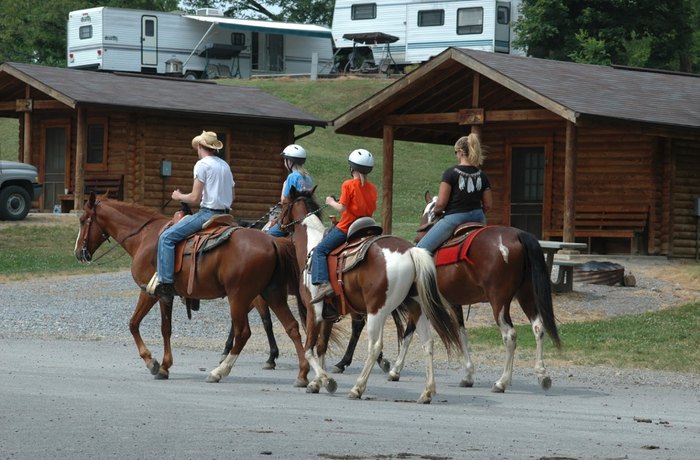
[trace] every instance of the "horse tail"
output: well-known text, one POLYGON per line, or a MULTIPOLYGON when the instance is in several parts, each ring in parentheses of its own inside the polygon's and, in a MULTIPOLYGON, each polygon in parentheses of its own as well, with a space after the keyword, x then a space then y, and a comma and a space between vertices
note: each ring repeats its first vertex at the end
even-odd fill
POLYGON ((519 233, 519 239, 525 251, 525 256, 526 272, 530 273, 537 312, 542 319, 543 323, 545 329, 557 348, 561 348, 561 342, 558 333, 553 309, 551 289, 551 282, 545 259, 544 254, 538 241, 534 235, 524 231, 519 233))
POLYGON ((424 249, 413 247, 409 251, 413 261, 416 273, 415 282, 422 311, 426 316, 450 354, 454 350, 460 350, 460 340, 457 320, 450 305, 440 293, 437 285, 436 270, 434 262, 430 254, 424 249))

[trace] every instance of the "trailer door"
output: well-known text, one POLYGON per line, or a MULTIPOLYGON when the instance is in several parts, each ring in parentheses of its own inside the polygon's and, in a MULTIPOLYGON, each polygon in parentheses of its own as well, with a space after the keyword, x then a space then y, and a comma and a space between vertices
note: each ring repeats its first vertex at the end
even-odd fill
POLYGON ((283 35, 277 34, 267 34, 268 69, 271 72, 283 72, 285 68, 284 55, 284 39, 283 35))
POLYGON ((510 30, 511 24, 511 6, 510 2, 504 2, 498 1, 496 9, 495 39, 494 48, 495 52, 510 53, 510 46, 511 34, 510 30))
POLYGON ((141 23, 141 64, 147 68, 142 68, 142 71, 155 73, 157 71, 158 57, 157 28, 157 17, 150 15, 143 15, 141 23))

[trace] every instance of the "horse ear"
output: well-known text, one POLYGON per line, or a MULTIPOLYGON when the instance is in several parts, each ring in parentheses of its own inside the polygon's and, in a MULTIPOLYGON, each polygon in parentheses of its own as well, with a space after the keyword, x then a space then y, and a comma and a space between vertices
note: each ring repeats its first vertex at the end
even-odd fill
POLYGON ((311 193, 309 193, 313 196, 314 195, 316 190, 318 186, 316 184, 311 191, 311 193))
POLYGON ((88 204, 90 208, 94 207, 95 205, 96 197, 95 193, 91 191, 88 200, 88 204))
POLYGON ((426 204, 431 203, 433 199, 429 191, 426 191, 424 197, 426 204))

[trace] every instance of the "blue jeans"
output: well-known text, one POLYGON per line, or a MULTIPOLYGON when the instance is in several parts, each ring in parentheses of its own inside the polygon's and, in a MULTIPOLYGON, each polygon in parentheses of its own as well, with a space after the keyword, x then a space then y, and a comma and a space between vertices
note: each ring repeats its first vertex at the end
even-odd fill
POLYGON ((313 250, 311 272, 312 270, 312 284, 316 285, 330 282, 329 277, 327 259, 328 254, 347 240, 347 234, 341 230, 334 226, 330 230, 313 250))
POLYGON ((281 228, 279 223, 277 223, 270 227, 267 231, 268 234, 274 237, 284 237, 288 235, 288 233, 284 232, 281 228))
POLYGON ((175 246, 184 239, 202 229, 203 224, 217 213, 207 210, 200 209, 196 214, 186 216, 177 223, 167 229, 160 235, 158 243, 158 265, 157 270, 159 279, 163 283, 174 283, 175 250, 175 246))
POLYGON ((451 236, 456 227, 465 222, 477 222, 486 223, 486 219, 482 209, 476 209, 468 212, 444 215, 442 219, 438 220, 423 238, 418 242, 416 246, 427 250, 433 253, 451 236))

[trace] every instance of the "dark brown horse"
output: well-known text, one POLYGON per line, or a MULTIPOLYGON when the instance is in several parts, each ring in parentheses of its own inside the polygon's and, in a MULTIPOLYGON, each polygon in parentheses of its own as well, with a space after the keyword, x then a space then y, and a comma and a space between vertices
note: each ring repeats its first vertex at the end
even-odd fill
MULTIPOLYGON (((536 342, 535 373, 542 388, 546 390, 551 387, 551 378, 547 375, 543 355, 543 338, 546 331, 557 348, 561 347, 552 305, 551 284, 543 253, 538 241, 532 234, 512 227, 500 226, 488 226, 474 237, 466 255, 467 259, 462 259, 455 263, 437 266, 437 277, 439 288, 444 297, 455 306, 455 312, 461 325, 464 377, 460 385, 469 387, 473 385, 474 368, 468 350, 467 335, 461 306, 482 302, 490 303, 496 323, 500 330, 506 351, 504 371, 491 390, 495 392, 503 392, 512 382, 513 364, 516 346, 516 333, 510 315, 511 302, 515 298, 530 322, 536 342)), ((416 242, 426 233, 431 224, 435 199, 426 193, 426 204, 416 242)), ((410 332, 405 338, 399 358, 390 372, 390 378, 398 380, 410 339, 410 332)), ((407 331, 413 330, 409 324, 407 331)))
MULTIPOLYGON (((436 390, 433 369, 433 342, 430 331, 431 324, 448 350, 459 345, 459 335, 456 322, 450 307, 439 294, 435 278, 435 268, 431 257, 426 251, 414 247, 410 242, 396 236, 388 236, 374 241, 366 252, 366 258, 352 270, 346 273, 343 279, 343 291, 349 305, 355 313, 366 315, 368 335, 368 355, 364 366, 348 397, 354 399, 360 399, 366 388, 370 372, 383 346, 383 327, 388 316, 399 307, 405 307, 417 320, 416 325, 423 343, 426 361, 426 386, 417 402, 429 403, 436 390)), ((310 271, 305 267, 307 255, 321 240, 325 229, 317 214, 319 208, 311 192, 298 192, 292 190, 289 203, 283 205, 281 221, 282 226, 292 232, 300 267, 304 267, 302 297, 307 308, 306 323, 307 338, 305 344, 306 356, 316 375, 307 388, 312 392, 317 392, 322 384, 331 392, 335 390, 335 382, 324 369, 325 349, 317 345, 324 306, 323 300, 312 305, 310 301, 316 294, 317 288, 310 283, 310 271)))
MULTIPOLYGON (((217 382, 228 375, 251 334, 248 317, 254 299, 260 294, 279 318, 296 347, 300 369, 295 386, 306 386, 309 365, 305 357, 298 325, 287 304, 287 285, 291 276, 297 281, 299 273, 292 241, 274 238, 258 230, 242 228, 234 231, 226 241, 216 248, 199 257, 192 292, 186 296, 195 299, 210 299, 228 297, 234 340, 230 354, 208 375, 207 382, 217 382)), ((156 269, 156 258, 158 235, 169 219, 148 208, 101 197, 98 201, 93 192, 85 204, 75 249, 76 259, 87 264, 99 246, 110 237, 115 239, 132 258, 131 270, 133 279, 141 289, 135 310, 129 322, 129 327, 139 352, 147 367, 156 378, 168 378, 173 359, 170 342, 172 302, 160 299, 161 324, 164 346, 162 364, 153 358, 139 332, 140 323, 159 299, 146 293, 145 287, 156 269)), ((187 290, 191 260, 186 257, 175 279, 175 287, 178 293, 183 295, 187 290)))

